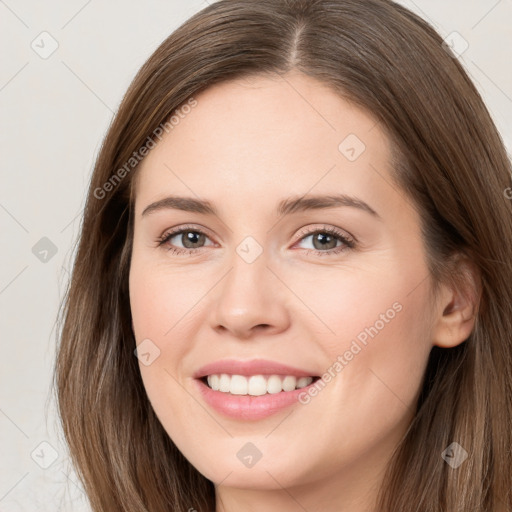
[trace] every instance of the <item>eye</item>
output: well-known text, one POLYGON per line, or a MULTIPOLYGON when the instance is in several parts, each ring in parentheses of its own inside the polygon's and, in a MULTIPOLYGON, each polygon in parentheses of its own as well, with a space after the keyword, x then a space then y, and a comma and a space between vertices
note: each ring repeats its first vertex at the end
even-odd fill
POLYGON ((176 254, 191 253, 196 252, 204 247, 204 243, 206 239, 209 239, 205 232, 197 228, 186 226, 166 233, 157 240, 158 246, 165 246, 171 252, 176 254), (183 245, 176 247, 176 242, 180 243, 183 245), (178 239, 174 242, 170 242, 174 239, 178 239))
POLYGON ((299 242, 302 242, 311 237, 313 248, 308 250, 308 255, 311 251, 320 256, 338 254, 343 251, 354 248, 356 245, 355 240, 350 236, 337 229, 337 228, 325 226, 325 227, 315 230, 304 230, 299 233, 300 238, 299 242))

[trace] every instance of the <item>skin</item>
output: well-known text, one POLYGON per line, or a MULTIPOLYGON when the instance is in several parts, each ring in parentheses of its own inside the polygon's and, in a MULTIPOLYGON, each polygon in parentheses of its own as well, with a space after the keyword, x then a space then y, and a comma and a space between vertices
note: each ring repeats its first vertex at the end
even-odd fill
POLYGON ((137 344, 149 338, 161 353, 149 366, 139 363, 144 386, 158 418, 178 448, 201 473, 216 484, 217 511, 372 511, 386 463, 411 421, 431 346, 452 347, 466 340, 473 327, 472 304, 461 291, 444 284, 434 301, 418 215, 411 202, 390 178, 390 142, 375 119, 312 78, 293 72, 282 77, 260 76, 214 85, 196 96, 198 104, 148 154, 137 171, 133 252, 129 280, 133 328, 137 344), (323 374, 365 329, 377 321, 396 302, 402 308, 306 406, 298 403, 260 421, 243 421, 221 415, 202 401, 191 376, 201 365, 225 358, 246 359, 265 358, 323 374), (354 207, 343 206, 278 215, 274 211, 282 198, 341 192, 365 201, 380 215, 380 219, 354 207), (171 194, 207 199, 218 209, 218 216, 165 208, 142 217, 146 206, 171 194), (208 236, 187 254, 172 254, 168 246, 184 249, 187 240, 178 234, 164 246, 158 246, 158 239, 171 229, 186 225, 201 229, 208 236), (332 226, 358 240, 355 247, 333 254, 344 242, 334 242, 326 248, 314 243, 313 232, 332 226), (350 134, 355 134, 367 147, 355 161, 349 161, 337 146, 350 134), (250 264, 235 251, 247 236, 253 237, 264 251, 250 264), (249 441, 264 455, 252 468, 245 467, 235 455, 249 441))

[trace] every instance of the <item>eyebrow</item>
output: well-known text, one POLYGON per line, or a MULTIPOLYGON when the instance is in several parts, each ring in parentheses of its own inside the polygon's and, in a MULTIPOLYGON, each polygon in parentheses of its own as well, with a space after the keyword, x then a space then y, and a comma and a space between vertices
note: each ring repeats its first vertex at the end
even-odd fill
MULTIPOLYGON (((320 195, 293 197, 282 200, 278 205, 276 213, 281 216, 310 210, 336 208, 341 206, 356 208, 366 212, 376 218, 381 219, 381 217, 372 207, 362 200, 345 194, 337 194, 333 195, 320 195)), ((167 209, 174 209, 208 215, 208 214, 218 216, 218 212, 211 202, 206 200, 180 196, 168 196, 147 206, 140 215, 145 216, 154 212, 167 209)))

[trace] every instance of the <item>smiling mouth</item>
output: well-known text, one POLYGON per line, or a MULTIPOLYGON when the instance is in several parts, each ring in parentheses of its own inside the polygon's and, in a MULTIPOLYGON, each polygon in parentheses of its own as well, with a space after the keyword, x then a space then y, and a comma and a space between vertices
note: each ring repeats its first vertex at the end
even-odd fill
POLYGON ((261 374, 249 376, 222 373, 205 376, 200 379, 205 385, 214 391, 235 395, 260 396, 268 394, 275 394, 292 391, 306 387, 320 379, 320 376, 301 377, 297 377, 289 375, 261 375, 261 374))

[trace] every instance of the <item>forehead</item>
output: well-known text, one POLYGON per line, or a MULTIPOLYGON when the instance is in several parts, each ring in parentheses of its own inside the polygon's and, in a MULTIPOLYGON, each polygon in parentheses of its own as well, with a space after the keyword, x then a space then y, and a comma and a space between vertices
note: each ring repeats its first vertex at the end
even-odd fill
POLYGON ((233 201, 247 202, 247 193, 252 197, 270 197, 275 192, 278 196, 318 192, 332 191, 333 187, 347 193, 369 187, 370 183, 379 186, 389 173, 390 158, 390 143, 373 116, 345 100, 326 85, 306 75, 294 73, 286 75, 257 76, 225 82, 210 87, 195 96, 196 105, 179 116, 179 121, 146 156, 137 171, 136 198, 153 199, 169 190, 211 198, 228 196, 233 201))

